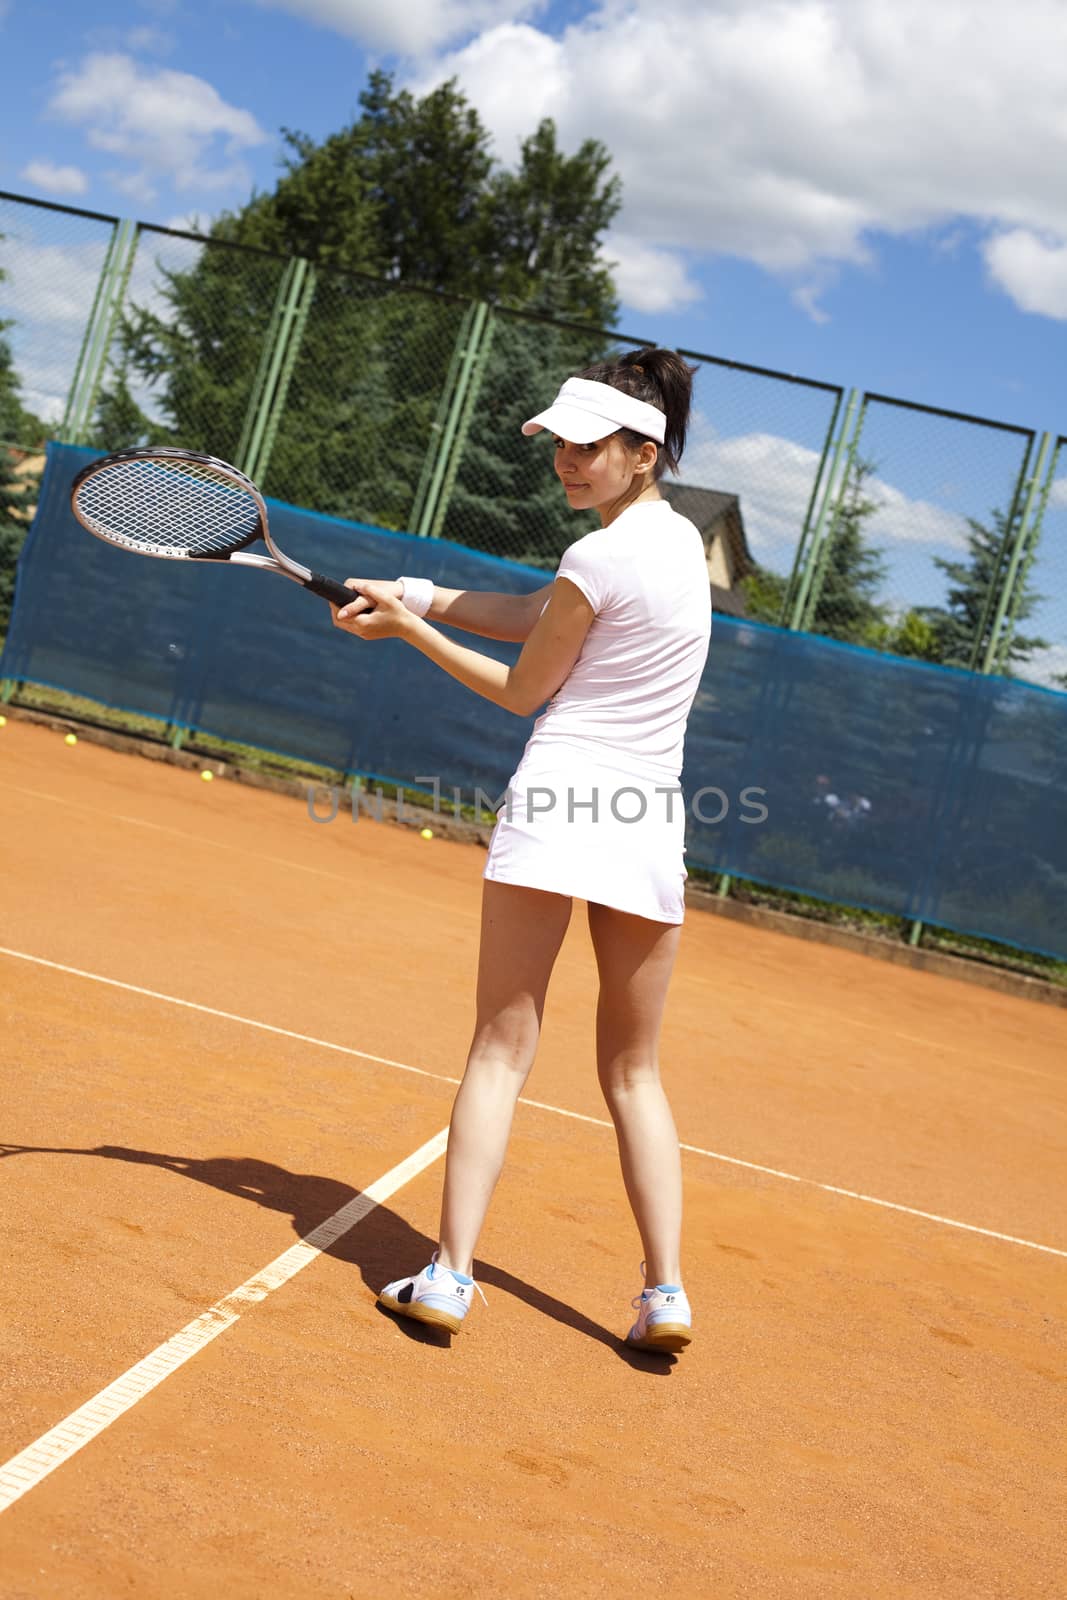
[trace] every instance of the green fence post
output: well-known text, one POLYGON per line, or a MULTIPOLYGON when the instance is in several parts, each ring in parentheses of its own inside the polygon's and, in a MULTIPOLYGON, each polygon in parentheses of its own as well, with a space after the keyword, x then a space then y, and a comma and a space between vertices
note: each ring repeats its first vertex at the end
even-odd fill
POLYGON ((987 674, 1006 665, 1014 630, 1015 617, 1022 597, 1029 560, 1023 560, 1029 549, 1034 549, 1039 538, 1059 449, 1053 452, 1051 469, 1044 478, 1046 460, 1052 447, 1052 435, 1046 432, 1042 436, 1035 465, 1019 521, 1017 534, 1012 542, 1008 564, 990 631, 988 644, 980 670, 987 674))
POLYGON ((112 228, 108 241, 91 308, 85 327, 68 394, 62 420, 58 432, 59 439, 64 442, 72 442, 71 428, 91 339, 96 325, 105 285, 110 279, 116 242, 121 224, 117 222, 112 228))
POLYGON ((452 399, 469 336, 476 306, 473 302, 463 314, 434 418, 419 480, 410 515, 410 531, 418 536, 423 536, 427 508, 442 438, 450 411, 452 399))
POLYGON ((314 298, 316 279, 315 271, 308 263, 301 262, 307 268, 295 285, 288 321, 288 336, 285 342, 284 356, 272 394, 268 398, 256 456, 253 467, 249 472, 261 486, 266 477, 297 356, 303 340, 310 308, 314 298))
POLYGON ((437 503, 429 530, 429 537, 440 537, 468 436, 474 411, 488 365, 495 326, 494 314, 488 306, 480 305, 477 310, 485 313, 480 322, 476 321, 472 336, 474 352, 466 371, 466 393, 461 399, 457 424, 449 448, 446 470, 440 486, 437 503))
POLYGON ((293 258, 288 263, 280 280, 254 381, 250 393, 237 451, 237 466, 258 483, 266 472, 298 347, 302 338, 309 304, 314 291, 315 274, 304 258, 293 258))
MULTIPOLYGON (((811 558, 807 575, 808 580, 801 607, 799 627, 803 630, 811 626, 816 612, 833 546, 840 510, 848 486, 865 421, 868 401, 864 395, 856 420, 855 426, 847 442, 844 465, 835 489, 829 492, 823 510, 830 510, 829 519, 822 517, 822 537, 813 542, 811 558)), ((844 431, 847 435, 847 417, 844 431)))
MULTIPOLYGON (((991 609, 999 612, 1001 597, 1006 591, 1006 561, 1010 563, 1010 555, 1021 526, 1017 521, 1021 502, 1030 480, 1030 466, 1036 440, 1032 437, 1019 471, 1013 496, 1005 524, 1005 531, 998 551, 989 586, 985 596, 967 664, 968 670, 982 672, 988 670, 981 664, 988 655, 987 628, 989 624, 991 609), (1003 572, 1005 581, 1000 581, 1003 572)), ((995 638, 996 630, 995 625, 988 638, 995 638)))
POLYGON ((451 362, 445 389, 432 430, 437 436, 436 444, 428 454, 413 509, 411 531, 420 537, 431 537, 437 521, 438 508, 455 441, 464 415, 467 396, 476 368, 476 362, 489 314, 489 308, 484 302, 476 302, 464 318, 451 362))
POLYGON ((138 230, 132 222, 124 219, 119 224, 112 242, 94 301, 93 312, 83 345, 63 424, 63 438, 70 443, 86 443, 94 409, 104 377, 116 320, 123 302, 139 240, 138 230))
POLYGON ((791 572, 783 599, 780 623, 789 627, 793 604, 807 555, 807 543, 812 530, 812 521, 821 492, 824 486, 824 475, 833 445, 834 435, 844 399, 844 390, 838 393, 826 434, 823 449, 797 546, 791 572))
POLYGON ((247 463, 252 452, 252 444, 275 352, 282 334, 284 310, 290 290, 295 269, 295 260, 290 259, 283 270, 261 349, 260 357, 249 395, 235 457, 235 466, 248 473, 247 463))
MULTIPOLYGON (((834 505, 834 520, 836 516, 836 499, 838 472, 842 453, 849 438, 856 409, 857 391, 853 389, 849 391, 844 420, 835 445, 826 491, 818 513, 806 557, 802 564, 802 574, 787 627, 792 631, 799 631, 803 627, 815 573, 823 546, 827 542, 826 523, 828 511, 834 505)), ((866 401, 856 431, 857 437, 862 425, 866 401)))

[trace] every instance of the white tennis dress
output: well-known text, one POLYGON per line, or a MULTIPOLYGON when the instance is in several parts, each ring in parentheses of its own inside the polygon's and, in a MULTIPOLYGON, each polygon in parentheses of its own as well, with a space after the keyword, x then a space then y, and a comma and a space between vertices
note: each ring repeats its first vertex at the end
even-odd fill
POLYGON ((594 609, 594 618, 572 672, 535 724, 497 815, 484 874, 487 879, 573 896, 658 921, 680 924, 684 917, 684 799, 679 785, 687 720, 706 661, 711 631, 710 589, 703 542, 694 524, 660 500, 632 505, 608 527, 592 531, 567 549, 556 573, 577 585, 594 609))

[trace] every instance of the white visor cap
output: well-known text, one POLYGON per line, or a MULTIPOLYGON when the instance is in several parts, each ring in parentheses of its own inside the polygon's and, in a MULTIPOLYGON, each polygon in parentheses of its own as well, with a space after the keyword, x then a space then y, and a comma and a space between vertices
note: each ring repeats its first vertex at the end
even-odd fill
POLYGON ((580 444, 592 443, 622 428, 627 428, 662 444, 665 438, 666 418, 662 410, 601 382, 574 378, 565 381, 551 407, 521 425, 523 435, 531 435, 545 429, 570 442, 580 444))

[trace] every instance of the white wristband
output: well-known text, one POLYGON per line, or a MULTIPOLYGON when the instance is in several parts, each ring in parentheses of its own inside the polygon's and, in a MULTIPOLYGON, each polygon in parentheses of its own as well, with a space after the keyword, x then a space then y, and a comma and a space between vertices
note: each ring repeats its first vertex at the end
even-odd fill
POLYGON ((419 617, 425 617, 432 605, 434 590, 432 581, 422 578, 401 576, 400 581, 402 588, 400 597, 405 607, 419 617))

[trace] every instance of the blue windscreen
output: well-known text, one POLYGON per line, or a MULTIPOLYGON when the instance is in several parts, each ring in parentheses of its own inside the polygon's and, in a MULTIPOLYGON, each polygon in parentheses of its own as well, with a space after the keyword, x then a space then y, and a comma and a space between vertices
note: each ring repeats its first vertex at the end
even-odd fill
MULTIPOLYGON (((916 662, 717 614, 708 664, 690 719, 684 770, 688 865, 943 926, 1067 959, 1067 693, 916 662)), ((366 645, 333 628, 326 605, 279 578, 230 568, 136 557, 98 542, 78 526, 69 508, 70 481, 97 452, 51 444, 37 514, 20 559, 14 612, 0 667, 2 677, 44 684, 228 739, 421 790, 438 779, 445 804, 502 794, 531 726, 467 690, 398 640, 366 645)), ((330 576, 392 577, 403 572, 458 589, 527 592, 546 583, 548 574, 439 541, 422 540, 269 502, 272 530, 281 549, 330 576)), ((519 647, 478 639, 473 647, 504 661, 515 660, 519 647)))

